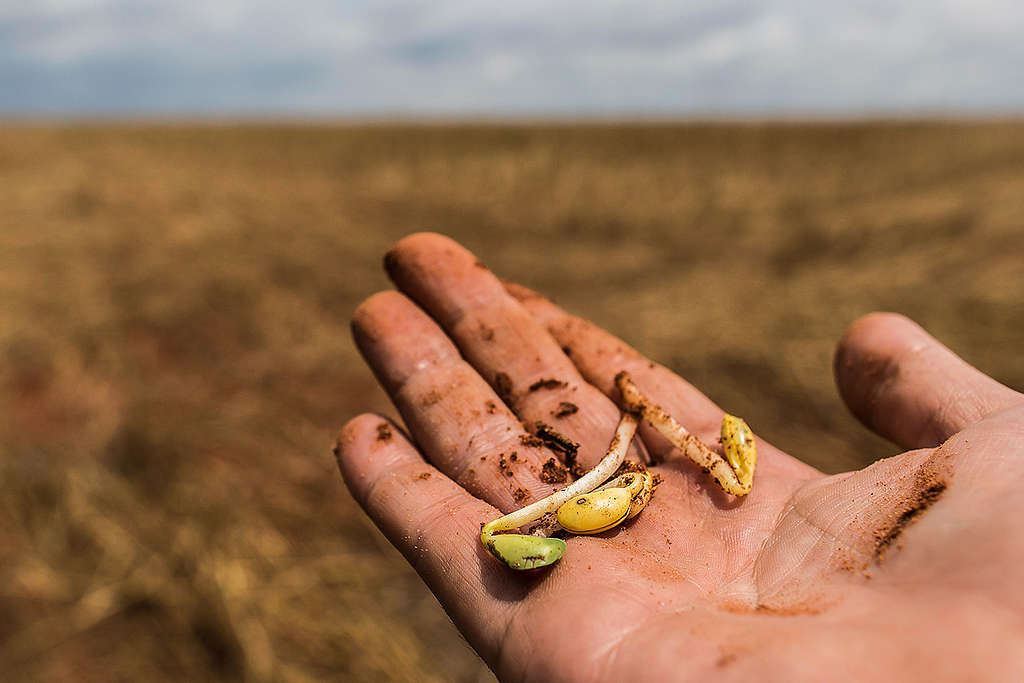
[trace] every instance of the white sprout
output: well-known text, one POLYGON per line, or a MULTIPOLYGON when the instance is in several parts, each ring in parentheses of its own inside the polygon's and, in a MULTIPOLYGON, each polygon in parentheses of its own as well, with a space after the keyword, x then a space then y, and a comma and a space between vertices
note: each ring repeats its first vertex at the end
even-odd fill
POLYGON ((654 484, 653 478, 649 472, 626 473, 608 481, 620 467, 637 429, 639 415, 643 417, 685 455, 711 475, 726 492, 739 496, 750 493, 757 456, 753 436, 743 419, 726 414, 722 418, 721 441, 725 457, 712 450, 641 392, 626 372, 622 371, 615 378, 625 410, 604 458, 581 478, 552 495, 484 524, 481 530, 481 542, 492 554, 514 569, 520 570, 537 568, 556 563, 567 549, 563 540, 549 536, 562 529, 579 534, 601 533, 638 514, 649 502, 654 484), (503 533, 521 528, 539 520, 531 535, 503 533))
POLYGON ((668 440, 696 464, 710 474, 725 492, 740 496, 750 493, 756 462, 756 447, 750 430, 742 419, 726 414, 722 422, 722 442, 728 461, 703 443, 663 409, 642 393, 626 372, 622 371, 614 378, 626 409, 641 415, 668 440))
POLYGON ((631 414, 623 413, 606 454, 596 467, 571 484, 547 497, 485 524, 481 531, 481 541, 489 551, 514 569, 527 569, 550 564, 559 559, 564 548, 564 543, 558 539, 529 536, 520 537, 531 541, 504 539, 514 535, 497 533, 520 528, 558 510, 562 505, 578 496, 589 493, 606 481, 617 471, 623 460, 637 428, 637 418, 631 414), (552 541, 561 544, 561 551, 553 545, 549 545, 552 541), (540 549, 548 552, 538 555, 540 549))

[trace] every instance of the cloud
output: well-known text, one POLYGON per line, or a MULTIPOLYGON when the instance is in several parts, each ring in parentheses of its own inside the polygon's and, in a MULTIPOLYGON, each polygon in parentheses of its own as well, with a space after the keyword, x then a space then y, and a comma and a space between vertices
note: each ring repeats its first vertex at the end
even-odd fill
POLYGON ((995 0, 853 0, 844 4, 808 0, 696 0, 692 2, 579 0, 490 3, 464 0, 298 1, 243 0, 159 2, 154 0, 39 0, 0 6, 0 114, 264 113, 271 114, 688 114, 841 113, 922 111, 1019 111, 1024 108, 1024 81, 1017 76, 1024 59, 1024 3, 995 0))

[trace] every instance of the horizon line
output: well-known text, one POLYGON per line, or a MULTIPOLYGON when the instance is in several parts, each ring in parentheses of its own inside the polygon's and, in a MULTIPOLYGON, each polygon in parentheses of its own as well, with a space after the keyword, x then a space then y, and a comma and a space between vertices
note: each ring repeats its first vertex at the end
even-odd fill
POLYGON ((410 113, 349 114, 341 113, 292 114, 280 113, 123 113, 79 114, 75 113, 41 114, 0 113, 0 125, 165 125, 228 126, 232 125, 394 126, 438 126, 599 125, 760 125, 768 124, 795 125, 930 123, 935 124, 982 123, 989 124, 1024 123, 1024 110, 984 112, 972 111, 945 111, 924 109, 916 111, 841 112, 713 113, 585 113, 575 114, 553 113, 521 113, 507 114, 485 113, 456 114, 410 113))

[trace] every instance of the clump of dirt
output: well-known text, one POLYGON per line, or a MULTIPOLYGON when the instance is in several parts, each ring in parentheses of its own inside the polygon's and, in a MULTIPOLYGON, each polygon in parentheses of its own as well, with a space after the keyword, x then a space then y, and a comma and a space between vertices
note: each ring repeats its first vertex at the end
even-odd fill
POLYGON ((541 471, 540 478, 543 482, 552 484, 563 483, 567 481, 569 474, 568 469, 554 458, 549 458, 544 464, 541 471))
POLYGON ((551 413, 556 418, 562 418, 574 414, 578 412, 578 406, 570 402, 561 402, 556 410, 551 413))
POLYGON ((500 399, 507 405, 511 407, 514 403, 515 396, 511 379, 507 373, 503 372, 498 372, 495 376, 493 386, 500 399))
POLYGON ((566 386, 566 383, 554 378, 549 378, 547 379, 539 379, 529 386, 528 391, 533 392, 542 389, 551 389, 560 388, 566 386))
POLYGON ((519 487, 521 488, 516 488, 513 492, 513 497, 517 503, 521 503, 528 499, 530 494, 526 489, 519 487))
POLYGON ((587 470, 578 463, 576 452, 566 455, 566 466, 572 475, 577 478, 584 476, 586 474, 587 470))
POLYGON ((545 446, 545 442, 536 436, 529 434, 522 434, 519 438, 520 442, 523 446, 540 448, 545 446))
POLYGON ((510 459, 513 460, 517 459, 517 455, 513 452, 510 458, 503 453, 499 453, 498 469, 508 477, 512 477, 514 474, 511 467, 510 459))
POLYGON ((492 415, 497 413, 498 409, 496 403, 493 401, 488 400, 485 404, 485 408, 487 413, 492 415))
POLYGON ((917 476, 914 494, 905 501, 901 510, 890 525, 886 528, 875 531, 874 535, 875 543, 873 557, 880 564, 884 562, 887 553, 906 528, 921 518, 926 511, 943 495, 948 486, 947 482, 935 473, 922 467, 917 476))
POLYGON ((392 431, 389 424, 387 422, 379 423, 376 428, 377 435, 376 436, 376 441, 381 442, 389 441, 392 437, 392 431))
POLYGON ((639 473, 643 473, 648 471, 646 465, 641 462, 626 459, 622 462, 613 474, 611 478, 619 476, 623 474, 634 472, 639 473))
POLYGON ((431 476, 431 472, 427 471, 425 471, 417 475, 416 479, 421 480, 426 480, 430 478, 431 476))
POLYGON ((582 476, 587 472, 577 462, 579 444, 565 436, 546 423, 538 421, 535 426, 537 438, 541 440, 546 447, 562 455, 566 466, 573 475, 578 477, 582 476))

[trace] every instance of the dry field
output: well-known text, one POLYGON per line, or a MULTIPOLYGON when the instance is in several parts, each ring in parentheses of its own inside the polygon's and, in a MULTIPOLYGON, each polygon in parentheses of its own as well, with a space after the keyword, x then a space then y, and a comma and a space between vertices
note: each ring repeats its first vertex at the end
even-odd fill
POLYGON ((5 126, 0 129, 0 668, 6 680, 486 680, 491 677, 414 574, 367 521, 344 490, 329 451, 337 428, 358 410, 390 410, 349 340, 348 316, 361 299, 388 284, 378 264, 389 244, 412 230, 437 230, 463 241, 498 273, 547 293, 680 372, 781 447, 830 472, 861 466, 895 451, 847 416, 831 385, 831 351, 847 322, 869 310, 907 312, 980 368, 1018 389, 1024 385, 1024 123, 890 123, 865 125, 428 126, 5 126))

